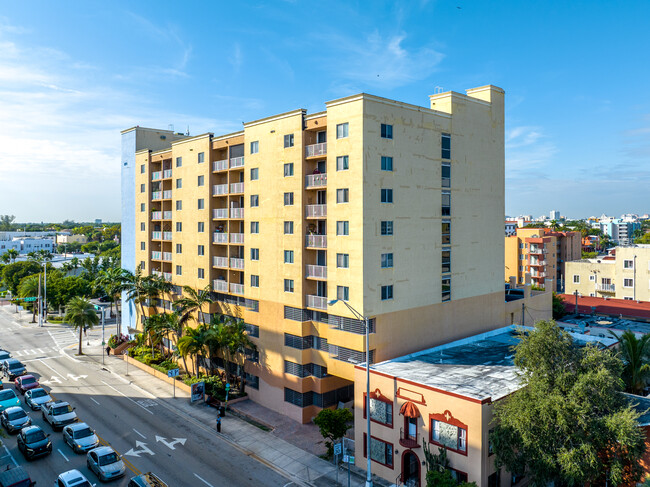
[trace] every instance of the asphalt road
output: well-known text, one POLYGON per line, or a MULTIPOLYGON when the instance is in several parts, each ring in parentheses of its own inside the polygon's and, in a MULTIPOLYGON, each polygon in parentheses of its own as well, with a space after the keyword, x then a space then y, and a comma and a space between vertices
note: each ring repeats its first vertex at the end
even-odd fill
MULTIPOLYGON (((215 435, 213 425, 204 425, 183 416, 167 405, 157 401, 146 392, 125 382, 99 365, 81 360, 62 352, 62 349, 78 342, 78 338, 67 326, 47 324, 43 327, 16 322, 12 307, 0 307, 0 348, 7 350, 26 365, 28 373, 34 374, 56 399, 68 401, 74 407, 79 418, 95 429, 102 442, 111 446, 124 457, 127 468, 126 476, 110 485, 127 486, 129 478, 141 472, 153 471, 172 487, 265 486, 286 486, 289 480, 231 446, 215 435)), ((15 462, 24 466, 39 487, 53 485, 59 473, 75 468, 81 471, 94 483, 99 483, 97 477, 86 467, 86 455, 76 454, 63 441, 61 432, 55 432, 43 419, 40 411, 32 411, 24 405, 34 424, 41 426, 50 436, 53 443, 53 454, 28 463, 17 448, 15 437, 2 430, 3 447, 0 447, 0 465, 15 462)), ((14 388, 7 378, 3 378, 4 388, 14 388)))

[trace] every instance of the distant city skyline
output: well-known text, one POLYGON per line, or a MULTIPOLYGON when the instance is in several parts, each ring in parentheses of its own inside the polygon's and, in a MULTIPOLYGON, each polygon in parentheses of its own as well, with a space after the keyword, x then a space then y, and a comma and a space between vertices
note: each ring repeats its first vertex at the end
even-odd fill
POLYGON ((650 15, 650 3, 630 2, 615 6, 602 0, 585 3, 551 1, 538 5, 514 1, 454 3, 428 1, 392 3, 334 1, 317 6, 304 2, 205 4, 167 4, 163 10, 156 2, 110 2, 56 3, 39 0, 4 3, 0 23, 0 213, 16 215, 16 221, 120 221, 120 130, 136 125, 203 133, 224 134, 242 129, 241 123, 303 107, 312 112, 324 110, 323 101, 363 92, 427 107, 429 95, 441 89, 459 91, 492 83, 506 90, 506 215, 546 214, 554 208, 571 217, 649 212, 646 191, 650 178, 650 98, 644 96, 650 67, 637 58, 650 47, 645 24, 650 15))

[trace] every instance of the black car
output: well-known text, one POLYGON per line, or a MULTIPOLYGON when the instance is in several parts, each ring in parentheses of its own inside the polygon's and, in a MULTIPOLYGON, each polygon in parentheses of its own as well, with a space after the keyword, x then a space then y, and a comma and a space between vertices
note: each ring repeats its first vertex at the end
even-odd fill
POLYGON ((24 374, 26 370, 25 366, 18 359, 10 358, 5 360, 2 367, 4 375, 8 377, 10 380, 14 380, 17 377, 24 374))
POLYGON ((49 434, 46 434, 39 426, 30 426, 22 429, 17 438, 17 444, 18 448, 23 454, 28 461, 38 457, 51 454, 52 450, 52 444, 49 438, 49 434))

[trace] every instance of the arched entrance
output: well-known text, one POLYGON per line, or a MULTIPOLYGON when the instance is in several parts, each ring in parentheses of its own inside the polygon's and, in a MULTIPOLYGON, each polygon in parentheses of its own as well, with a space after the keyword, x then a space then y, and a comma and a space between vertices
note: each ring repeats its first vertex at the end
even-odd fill
POLYGON ((402 456, 402 481, 405 486, 410 487, 420 487, 420 463, 416 454, 411 450, 406 450, 402 456))

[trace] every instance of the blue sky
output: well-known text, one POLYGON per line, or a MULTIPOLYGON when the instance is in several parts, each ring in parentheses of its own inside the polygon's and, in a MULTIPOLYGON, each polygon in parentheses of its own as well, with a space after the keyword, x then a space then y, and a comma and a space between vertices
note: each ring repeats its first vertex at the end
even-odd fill
POLYGON ((241 129, 243 122, 298 108, 321 111, 326 101, 361 91, 425 106, 437 87, 458 91, 491 83, 506 89, 506 213, 542 215, 555 208, 572 217, 650 211, 647 189, 650 181, 650 38, 647 34, 650 2, 562 1, 380 1, 174 2, 152 1, 113 1, 3 2, 0 12, 0 214, 15 214, 18 221, 119 220, 119 131, 134 125, 167 128, 170 123, 178 131, 225 133, 241 129))

